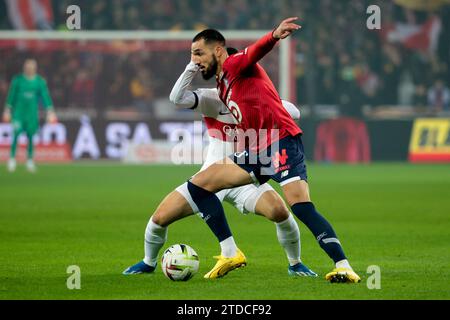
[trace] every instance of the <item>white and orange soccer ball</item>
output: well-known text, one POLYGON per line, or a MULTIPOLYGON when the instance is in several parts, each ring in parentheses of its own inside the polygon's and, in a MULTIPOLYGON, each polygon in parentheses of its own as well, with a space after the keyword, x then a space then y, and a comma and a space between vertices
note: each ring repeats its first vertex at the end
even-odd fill
POLYGON ((190 279, 198 272, 199 266, 199 259, 197 254, 193 248, 185 244, 176 244, 171 246, 165 250, 162 256, 161 264, 162 270, 165 276, 171 280, 176 281, 186 281, 190 279))

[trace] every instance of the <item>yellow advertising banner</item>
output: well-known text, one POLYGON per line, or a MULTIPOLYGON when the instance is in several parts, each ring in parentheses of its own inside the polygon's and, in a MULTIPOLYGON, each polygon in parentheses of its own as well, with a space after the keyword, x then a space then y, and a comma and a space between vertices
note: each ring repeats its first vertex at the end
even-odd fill
POLYGON ((414 123, 409 148, 409 160, 412 162, 450 162, 450 118, 417 118, 414 123))

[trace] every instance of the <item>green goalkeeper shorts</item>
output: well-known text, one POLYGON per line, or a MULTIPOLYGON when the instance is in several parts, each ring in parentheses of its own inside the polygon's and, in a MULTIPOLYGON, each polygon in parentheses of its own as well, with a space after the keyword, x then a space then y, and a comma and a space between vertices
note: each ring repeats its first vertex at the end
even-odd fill
POLYGON ((36 121, 32 120, 25 120, 13 119, 12 123, 14 132, 14 134, 19 134, 23 132, 24 132, 28 135, 33 135, 38 131, 38 127, 39 125, 37 119, 36 121))

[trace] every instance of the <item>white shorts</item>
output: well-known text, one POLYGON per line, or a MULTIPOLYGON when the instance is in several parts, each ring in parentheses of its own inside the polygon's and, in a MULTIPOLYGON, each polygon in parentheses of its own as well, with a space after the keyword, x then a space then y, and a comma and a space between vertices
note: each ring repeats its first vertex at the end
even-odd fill
MULTIPOLYGON (((264 184, 258 187, 253 184, 251 184, 235 188, 222 190, 216 193, 216 195, 221 202, 226 201, 232 205, 242 213, 246 214, 250 212, 255 212, 256 204, 261 196, 264 192, 274 190, 268 183, 264 183, 264 184)), ((199 212, 197 205, 193 201, 188 190, 187 182, 175 189, 187 200, 195 214, 199 212)))

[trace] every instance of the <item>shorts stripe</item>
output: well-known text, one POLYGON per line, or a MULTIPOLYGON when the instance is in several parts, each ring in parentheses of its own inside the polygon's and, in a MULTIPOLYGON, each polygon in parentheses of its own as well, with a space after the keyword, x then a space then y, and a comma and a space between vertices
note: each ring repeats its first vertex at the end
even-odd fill
POLYGON ((296 177, 292 177, 286 180, 282 181, 279 183, 281 187, 282 186, 283 186, 294 181, 300 180, 302 179, 298 176, 294 176, 296 177))
POLYGON ((256 209, 256 205, 260 198, 265 192, 275 190, 267 183, 265 183, 257 188, 254 192, 245 199, 244 206, 243 205, 244 212, 242 213, 249 213, 247 212, 255 213, 256 209))
POLYGON ((176 191, 182 195, 184 197, 191 207, 193 211, 193 213, 198 213, 199 211, 198 207, 197 206, 192 198, 190 194, 187 186, 187 182, 185 182, 185 183, 176 188, 176 191))

